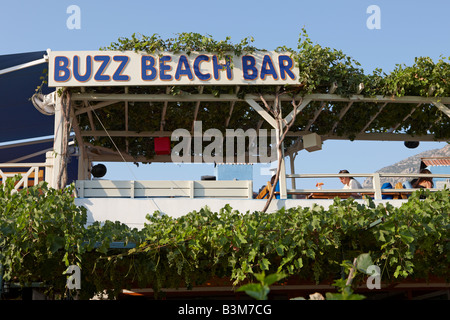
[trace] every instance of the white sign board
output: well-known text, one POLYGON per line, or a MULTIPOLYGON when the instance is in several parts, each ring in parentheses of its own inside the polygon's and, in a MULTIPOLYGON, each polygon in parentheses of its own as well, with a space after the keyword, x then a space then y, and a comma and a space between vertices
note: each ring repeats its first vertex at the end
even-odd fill
POLYGON ((178 54, 169 53, 149 54, 144 53, 112 51, 52 51, 49 55, 49 87, 107 86, 138 86, 161 85, 273 85, 298 84, 298 70, 295 66, 295 62, 289 53, 263 52, 257 52, 240 56, 227 56, 228 58, 218 59, 217 55, 204 53, 178 54))

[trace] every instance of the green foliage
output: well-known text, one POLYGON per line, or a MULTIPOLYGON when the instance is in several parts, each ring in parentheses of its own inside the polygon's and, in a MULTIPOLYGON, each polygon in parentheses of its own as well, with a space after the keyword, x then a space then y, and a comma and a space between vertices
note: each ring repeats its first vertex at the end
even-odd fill
MULTIPOLYGON (((400 208, 395 208, 388 204, 375 206, 369 199, 365 206, 351 199, 343 201, 338 199, 327 209, 317 205, 310 208, 298 208, 282 209, 273 213, 250 212, 242 213, 226 206, 217 213, 205 208, 189 213, 177 219, 157 213, 148 216, 149 223, 140 232, 140 237, 145 240, 141 245, 125 253, 110 257, 112 263, 122 263, 133 258, 133 268, 141 271, 143 260, 150 273, 134 272, 135 276, 141 283, 159 290, 164 287, 191 286, 203 283, 212 278, 229 278, 236 286, 256 274, 281 273, 303 279, 313 279, 317 282, 330 281, 341 274, 341 260, 350 260, 362 253, 370 252, 374 263, 382 268, 384 281, 391 281, 400 278, 412 277, 425 278, 431 275, 449 279, 448 267, 449 259, 448 229, 449 223, 449 191, 426 194, 427 200, 419 200, 424 191, 415 193, 409 202, 400 208)), ((357 267, 362 271, 373 261, 362 255, 357 267)), ((264 286, 260 288, 246 288, 253 291, 264 290, 264 286)), ((355 281, 360 281, 365 272, 361 272, 355 281)))
POLYGON ((198 33, 189 32, 177 33, 176 37, 163 40, 158 34, 154 34, 150 37, 145 35, 133 33, 131 38, 122 37, 118 39, 118 42, 114 42, 108 47, 101 48, 101 50, 126 51, 144 52, 150 54, 166 52, 183 53, 189 55, 193 52, 205 52, 218 54, 219 59, 230 53, 240 56, 244 53, 253 52, 258 49, 250 45, 255 40, 251 37, 243 38, 239 43, 234 44, 230 41, 231 37, 227 36, 224 40, 217 41, 210 35, 202 35, 198 33))
POLYGON ((365 299, 365 296, 359 294, 355 294, 354 291, 351 286, 346 284, 346 280, 344 279, 339 279, 334 281, 333 285, 338 288, 338 293, 327 292, 325 296, 326 300, 361 300, 365 299))
POLYGON ((286 277, 286 274, 282 273, 276 273, 266 276, 264 271, 261 273, 254 274, 255 278, 260 282, 258 283, 249 283, 242 286, 237 289, 236 292, 240 292, 243 291, 250 296, 257 300, 268 300, 268 295, 270 291, 270 286, 276 282, 286 277))
POLYGON ((361 64, 345 54, 340 50, 320 46, 319 44, 313 44, 305 29, 302 29, 298 45, 298 51, 295 56, 296 57, 300 73, 299 82, 303 84, 306 93, 325 92, 334 84, 338 85, 335 93, 347 96, 354 94, 358 91, 358 85, 366 80, 363 71, 359 66, 361 64))
POLYGON ((257 292, 270 284, 268 278, 260 275, 279 273, 291 277, 329 283, 342 277, 342 261, 352 260, 364 253, 370 253, 370 261, 363 254, 358 264, 359 271, 353 282, 364 281, 364 270, 371 262, 380 267, 383 281, 388 282, 408 278, 426 279, 432 276, 449 280, 450 244, 449 240, 450 212, 449 190, 434 192, 420 190, 413 194, 405 204, 397 208, 389 204, 376 206, 370 199, 364 205, 352 199, 342 200, 338 199, 327 209, 318 205, 308 208, 283 208, 273 213, 249 212, 242 213, 227 206, 215 213, 206 207, 175 218, 156 212, 147 216, 148 222, 142 230, 132 229, 121 223, 108 221, 86 225, 86 209, 74 205, 72 194, 73 187, 60 191, 49 189, 45 183, 11 194, 14 182, 9 179, 0 189, 0 262, 3 266, 4 280, 25 284, 38 281, 59 292, 64 292, 66 278, 62 273, 69 264, 78 264, 81 268, 82 280, 80 298, 88 298, 99 292, 106 292, 112 297, 120 293, 121 289, 136 287, 151 287, 158 293, 169 287, 192 287, 216 279, 228 279, 236 286, 256 276, 263 287, 251 290, 257 292), (112 249, 110 244, 117 241, 136 244, 133 249, 112 249))
POLYGON ((86 221, 86 209, 75 206, 73 200, 73 185, 65 190, 48 189, 46 182, 42 182, 35 186, 14 192, 14 185, 18 178, 7 180, 0 188, 0 262, 3 266, 3 278, 7 281, 14 281, 23 284, 30 283, 34 281, 42 281, 52 283, 61 288, 65 286, 65 278, 61 275, 68 265, 81 263, 82 239, 78 235, 83 234, 86 221))
POLYGON ((367 274, 369 274, 367 269, 374 264, 369 253, 361 253, 355 260, 354 265, 347 261, 344 261, 341 265, 344 269, 346 274, 348 275, 348 279, 342 278, 334 280, 333 284, 337 289, 339 293, 326 292, 326 300, 361 300, 365 299, 365 296, 359 294, 355 294, 351 284, 357 273, 360 272, 367 274))

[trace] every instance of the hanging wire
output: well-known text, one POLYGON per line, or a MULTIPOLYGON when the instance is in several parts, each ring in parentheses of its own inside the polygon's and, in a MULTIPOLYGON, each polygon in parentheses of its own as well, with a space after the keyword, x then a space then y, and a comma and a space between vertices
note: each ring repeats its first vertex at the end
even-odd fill
MULTIPOLYGON (((98 115, 92 107, 88 100, 87 103, 89 107, 94 114, 97 119, 101 125, 103 129, 111 141, 115 148, 119 154, 134 178, 135 181, 138 180, 129 166, 128 162, 127 162, 117 146, 108 132, 102 121, 100 119, 98 115)), ((160 212, 162 212, 162 209, 160 208, 159 207, 155 201, 151 196, 145 196, 145 198, 148 198, 152 199, 153 202, 160 212)), ((183 189, 181 187, 177 187, 177 186, 174 188, 181 189, 183 189)))
POLYGON ((113 140, 109 133, 105 127, 103 123, 100 119, 98 115, 92 107, 88 100, 87 102, 88 106, 96 117, 105 132, 114 146, 116 150, 119 154, 123 161, 126 165, 128 169, 131 173, 134 178, 134 180, 138 180, 134 173, 131 169, 128 163, 125 159, 123 155, 113 140))

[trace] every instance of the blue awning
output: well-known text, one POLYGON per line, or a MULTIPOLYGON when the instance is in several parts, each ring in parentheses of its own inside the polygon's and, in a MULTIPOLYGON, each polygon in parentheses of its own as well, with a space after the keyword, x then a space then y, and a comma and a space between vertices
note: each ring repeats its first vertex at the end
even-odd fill
POLYGON ((26 144, 8 145, 0 146, 0 163, 42 163, 46 161, 46 152, 53 150, 53 139, 37 142, 30 144, 26 144))
MULTIPOLYGON (((46 75, 46 71, 48 68, 48 63, 41 63, 3 74, 1 71, 10 68, 34 61, 42 59, 46 53, 46 51, 2 55, 0 55, 0 143, 5 142, 53 135, 54 131, 54 116, 48 116, 37 111, 30 100, 31 96, 35 93, 35 89, 40 85, 42 81, 41 77, 46 75)), ((44 85, 42 88, 42 93, 47 94, 55 90, 44 85)))
MULTIPOLYGON (((54 116, 45 115, 36 110, 30 99, 35 92, 36 88, 42 84, 41 76, 47 78, 48 63, 43 60, 46 51, 33 52, 4 55, 0 55, 0 163, 45 163, 46 157, 46 151, 53 149, 54 121, 54 116)), ((68 183, 77 179, 78 160, 77 156, 71 156, 67 167, 68 171, 68 183)), ((44 95, 54 92, 54 88, 49 88, 45 83, 41 90, 44 95)))
MULTIPOLYGON (((32 143, 22 143, 0 146, 0 163, 46 163, 46 152, 53 149, 53 138, 48 138, 41 141, 36 141, 32 143)), ((71 183, 78 178, 78 155, 73 155, 69 157, 67 168, 68 179, 67 183, 71 183)), ((13 172, 18 171, 17 168, 12 167, 10 168, 2 168, 1 170, 5 172, 13 172)))

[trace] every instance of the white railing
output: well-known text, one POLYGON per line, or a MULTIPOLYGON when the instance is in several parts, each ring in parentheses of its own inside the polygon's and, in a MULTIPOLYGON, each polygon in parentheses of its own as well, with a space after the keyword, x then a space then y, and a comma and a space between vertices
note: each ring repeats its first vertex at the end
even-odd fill
POLYGON ((10 178, 20 174, 21 178, 15 185, 15 190, 18 190, 22 188, 26 188, 33 185, 37 185, 40 181, 44 181, 45 177, 45 171, 46 163, 4 163, 0 165, 0 182, 4 183, 8 177, 10 178))
POLYGON ((156 197, 175 198, 181 197, 184 198, 216 198, 249 199, 253 197, 252 181, 155 181, 126 181, 104 180, 79 180, 75 183, 78 198, 84 198, 123 197, 126 198, 152 198, 156 197))
MULTIPOLYGON (((382 195, 396 193, 406 195, 418 189, 404 188, 404 187, 396 189, 393 183, 393 189, 381 189, 381 178, 391 178, 395 177, 400 178, 411 178, 409 179, 425 177, 450 179, 450 174, 430 174, 410 173, 406 174, 398 173, 383 173, 361 174, 356 174, 352 173, 350 174, 287 174, 285 179, 327 178, 352 177, 367 177, 372 178, 373 187, 371 188, 357 189, 356 192, 362 194, 367 194, 377 200, 382 199, 382 195)), ((299 189, 295 189, 287 189, 287 193, 293 195, 307 195, 316 193, 329 194, 339 193, 346 194, 355 194, 355 189, 299 189)), ((432 188, 431 191, 436 191, 441 189, 436 188, 432 188)), ((443 185, 450 189, 450 184, 443 185)))
POLYGON ((21 178, 15 185, 15 190, 18 190, 22 188, 26 188, 30 186, 36 185, 42 181, 46 181, 49 185, 49 187, 53 187, 51 183, 53 174, 53 164, 54 158, 53 153, 53 151, 46 152, 46 163, 0 163, 0 183, 4 183, 7 179, 15 176, 20 174, 21 178))

